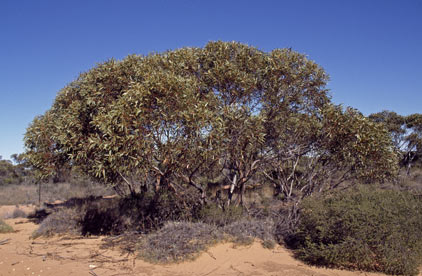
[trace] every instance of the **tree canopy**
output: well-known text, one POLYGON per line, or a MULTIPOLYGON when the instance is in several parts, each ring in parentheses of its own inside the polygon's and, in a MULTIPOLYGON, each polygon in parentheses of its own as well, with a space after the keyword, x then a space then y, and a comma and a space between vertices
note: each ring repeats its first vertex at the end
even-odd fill
POLYGON ((395 150, 399 157, 399 162, 402 167, 406 167, 408 175, 410 174, 410 170, 413 164, 418 161, 420 162, 422 159, 422 114, 412 114, 407 116, 403 116, 391 111, 384 110, 384 111, 372 114, 368 117, 373 121, 383 124, 390 134, 395 150))
POLYGON ((34 119, 25 136, 26 157, 38 171, 40 177, 47 177, 68 166, 76 167, 83 172, 114 187, 118 191, 136 193, 139 189, 159 191, 164 188, 180 194, 190 186, 200 192, 202 200, 206 200, 207 183, 219 180, 219 185, 226 191, 228 204, 234 200, 233 195, 238 194, 236 201, 242 203, 245 189, 249 183, 270 181, 287 197, 295 195, 308 195, 316 191, 332 188, 349 179, 382 180, 393 176, 396 169, 396 156, 387 132, 382 125, 369 120, 357 111, 332 104, 326 88, 328 76, 323 69, 304 55, 288 49, 276 49, 267 53, 239 42, 209 42, 204 48, 187 48, 144 56, 129 56, 121 61, 109 60, 82 74, 59 92, 53 105, 45 114, 34 119))

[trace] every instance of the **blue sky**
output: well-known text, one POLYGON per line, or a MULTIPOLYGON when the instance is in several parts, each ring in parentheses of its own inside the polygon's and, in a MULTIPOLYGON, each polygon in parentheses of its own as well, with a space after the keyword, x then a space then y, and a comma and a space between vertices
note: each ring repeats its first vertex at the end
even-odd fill
POLYGON ((23 152, 23 134, 34 117, 43 113, 51 106, 58 91, 84 71, 109 58, 121 59, 130 54, 144 54, 189 46, 203 46, 209 41, 218 40, 243 42, 265 51, 288 47, 305 54, 324 68, 332 78, 328 86, 334 102, 357 108, 366 115, 386 109, 395 111, 401 114, 422 113, 422 0, 320 0, 200 1, 175 0, 159 1, 114 1, 74 0, 70 1, 48 0, 0 0, 0 155, 7 160, 11 154, 23 152))

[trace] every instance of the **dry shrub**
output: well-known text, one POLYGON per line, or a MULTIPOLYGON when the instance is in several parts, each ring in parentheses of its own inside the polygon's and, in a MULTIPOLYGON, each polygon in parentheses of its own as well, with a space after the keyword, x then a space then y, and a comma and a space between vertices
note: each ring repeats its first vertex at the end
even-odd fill
POLYGON ((232 223, 224 227, 220 227, 200 222, 195 223, 189 222, 168 222, 164 227, 157 231, 144 236, 139 242, 138 250, 140 257, 150 262, 157 263, 167 263, 178 262, 186 260, 191 260, 198 256, 201 252, 206 250, 209 246, 221 241, 227 240, 239 245, 245 245, 250 244, 256 239, 260 239, 264 248, 273 248, 276 244, 273 233, 274 224, 270 219, 262 220, 251 220, 243 219, 243 220, 232 223))
POLYGON ((259 220, 257 219, 248 219, 244 218, 244 219, 232 223, 228 225, 223 228, 224 233, 230 235, 232 241, 238 244, 250 244, 256 239, 261 240, 264 247, 269 248, 273 248, 276 243, 274 237, 274 221, 268 218, 259 220))
POLYGON ((198 256, 201 252, 205 250, 211 245, 223 240, 224 236, 215 226, 203 223, 179 222, 169 222, 161 229, 154 233, 149 234, 142 238, 138 248, 140 257, 150 262, 159 263, 177 262, 187 260, 191 260, 198 256))
POLYGON ((50 236, 56 234, 70 234, 77 235, 81 233, 82 227, 81 223, 82 217, 81 211, 76 208, 60 208, 60 209, 47 216, 41 223, 38 229, 33 232, 32 236, 35 238, 41 236, 50 236))
POLYGON ((0 233, 9 233, 14 231, 14 230, 11 226, 6 223, 1 219, 0 220, 0 233))
POLYGON ((26 212, 25 212, 22 210, 18 208, 15 208, 12 213, 7 216, 7 218, 26 218, 27 216, 26 212))

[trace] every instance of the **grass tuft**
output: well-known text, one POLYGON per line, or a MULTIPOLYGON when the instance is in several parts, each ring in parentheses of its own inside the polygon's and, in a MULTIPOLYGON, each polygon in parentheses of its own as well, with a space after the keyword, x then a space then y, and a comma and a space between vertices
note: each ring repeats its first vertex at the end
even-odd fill
POLYGON ((10 216, 10 218, 25 218, 27 217, 27 213, 24 211, 18 208, 15 208, 10 216))
POLYGON ((11 226, 6 223, 1 219, 0 220, 0 233, 9 233, 14 232, 14 230, 11 226))

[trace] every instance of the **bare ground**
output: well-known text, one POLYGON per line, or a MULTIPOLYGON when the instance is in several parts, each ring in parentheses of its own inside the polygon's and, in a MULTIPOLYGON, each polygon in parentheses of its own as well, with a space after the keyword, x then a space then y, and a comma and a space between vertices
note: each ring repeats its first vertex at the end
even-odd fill
MULTIPOLYGON (((280 246, 270 250, 263 248, 261 244, 256 242, 249 246, 235 246, 229 243, 220 244, 211 248, 194 261, 168 265, 151 264, 135 258, 133 254, 123 254, 116 248, 101 249, 104 242, 102 237, 94 237, 86 238, 63 236, 59 237, 31 239, 31 234, 37 228, 35 224, 23 218, 4 220, 15 229, 15 233, 0 234, 0 276, 7 275, 76 275, 81 276, 85 275, 98 276, 125 275, 162 275, 166 276, 199 275, 203 276, 210 275, 273 275, 287 275, 296 276, 300 275, 333 276, 384 275, 380 274, 319 268, 308 266, 294 259, 289 251, 280 246)), ((0 210, 0 215, 10 212, 16 206, 2 206, 0 210)))

